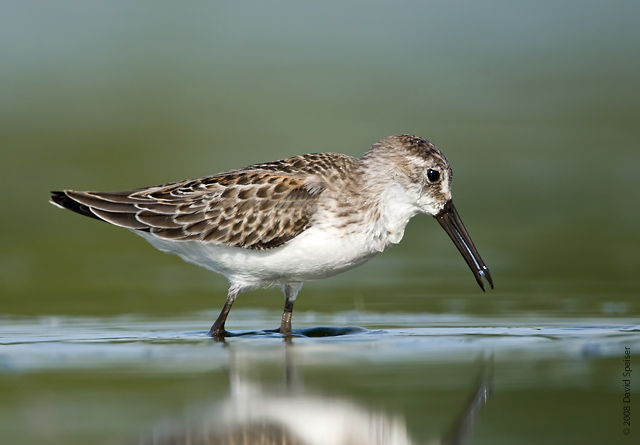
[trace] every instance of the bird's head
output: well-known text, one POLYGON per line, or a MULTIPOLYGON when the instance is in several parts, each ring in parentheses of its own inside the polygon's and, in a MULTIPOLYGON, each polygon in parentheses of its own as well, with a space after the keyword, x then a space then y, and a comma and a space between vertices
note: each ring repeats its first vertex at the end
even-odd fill
POLYGON ((400 185, 415 202, 414 204, 419 212, 434 216, 453 241, 473 273, 480 287, 485 291, 483 276, 493 289, 493 283, 489 271, 473 243, 452 201, 451 187, 452 181, 452 170, 444 154, 432 143, 419 137, 405 134, 388 137, 375 144, 365 157, 377 157, 378 161, 389 167, 394 181, 400 185))

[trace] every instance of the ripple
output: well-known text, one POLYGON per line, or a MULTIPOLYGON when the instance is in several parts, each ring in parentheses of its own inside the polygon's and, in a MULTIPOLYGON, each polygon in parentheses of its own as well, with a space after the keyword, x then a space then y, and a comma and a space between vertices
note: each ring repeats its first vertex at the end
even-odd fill
MULTIPOLYGON (((347 313, 329 315, 303 314, 295 320, 299 327, 287 341, 294 345, 295 352, 310 362, 417 361, 461 362, 482 354, 500 357, 610 357, 624 354, 624 346, 638 348, 640 344, 640 326, 617 319, 545 320, 511 319, 468 317, 458 315, 347 313), (355 320, 364 328, 343 322, 355 320)), ((171 320, 134 316, 123 316, 103 318, 70 317, 22 318, 5 319, 0 327, 0 372, 18 372, 48 369, 73 369, 121 367, 153 367, 156 371, 175 372, 198 372, 202 370, 220 368, 228 363, 228 346, 233 345, 237 353, 250 355, 257 360, 269 360, 282 348, 284 337, 274 329, 262 330, 242 329, 248 326, 273 325, 279 314, 267 311, 237 311, 230 336, 221 342, 212 340, 205 330, 197 329, 211 318, 209 313, 192 314, 171 320)))

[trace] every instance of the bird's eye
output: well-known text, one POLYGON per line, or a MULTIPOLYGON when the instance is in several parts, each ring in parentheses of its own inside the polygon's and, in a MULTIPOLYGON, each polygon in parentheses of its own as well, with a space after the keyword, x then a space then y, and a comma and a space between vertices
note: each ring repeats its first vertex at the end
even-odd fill
POLYGON ((427 173, 427 177, 430 182, 437 182, 440 176, 440 172, 436 170, 432 169, 428 169, 427 173))

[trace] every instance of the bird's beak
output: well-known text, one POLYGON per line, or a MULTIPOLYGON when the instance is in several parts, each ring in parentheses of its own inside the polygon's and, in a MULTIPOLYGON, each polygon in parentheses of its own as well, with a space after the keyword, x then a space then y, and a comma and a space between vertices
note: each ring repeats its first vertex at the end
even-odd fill
POLYGON ((453 204, 452 200, 448 200, 442 210, 434 216, 450 237, 464 258, 474 275, 479 286, 485 291, 485 287, 482 279, 483 275, 493 289, 493 282, 489 270, 480 256, 469 235, 458 213, 453 204))

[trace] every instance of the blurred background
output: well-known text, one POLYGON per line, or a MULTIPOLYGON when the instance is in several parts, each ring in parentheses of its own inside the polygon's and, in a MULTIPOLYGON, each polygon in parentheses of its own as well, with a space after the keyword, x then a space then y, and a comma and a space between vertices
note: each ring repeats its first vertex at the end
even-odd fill
MULTIPOLYGON (((122 190, 192 178, 303 153, 333 151, 360 157, 375 141, 393 134, 413 133, 432 141, 446 154, 454 170, 454 200, 470 234, 493 275, 496 289, 483 294, 453 244, 432 218, 420 215, 409 224, 403 242, 361 267, 337 277, 304 285, 292 322, 337 314, 361 314, 355 323, 370 329, 375 314, 482 317, 484 325, 510 326, 516 320, 570 323, 572 319, 606 319, 609 324, 636 324, 639 313, 640 163, 640 3, 629 1, 499 1, 305 2, 125 1, 93 2, 61 1, 5 1, 0 4, 0 173, 2 217, 0 221, 0 320, 5 324, 62 317, 142 316, 154 321, 196 319, 198 329, 207 330, 223 303, 227 287, 225 278, 158 252, 132 233, 60 210, 47 203, 49 189, 122 190)), ((247 315, 252 328, 275 327, 283 301, 279 288, 242 294, 230 315, 228 328, 243 326, 243 314, 265 314, 263 320, 247 315)), ((619 392, 617 375, 601 385, 619 392)), ((16 401, 30 392, 13 392, 16 401)))
MULTIPOLYGON (((354 307, 354 294, 369 308, 387 311, 406 304, 430 311, 447 311, 453 294, 468 311, 549 311, 564 315, 637 314, 639 194, 640 40, 635 20, 640 9, 631 2, 540 2, 522 3, 370 2, 309 4, 248 2, 61 2, 5 2, 1 13, 0 129, 2 136, 3 205, 1 274, 4 312, 16 314, 84 313, 89 314, 197 310, 221 305, 227 281, 155 250, 124 231, 60 211, 47 203, 49 189, 120 190, 182 180, 308 152, 334 151, 359 156, 374 142, 391 134, 410 133, 429 139, 442 149, 454 167, 454 200, 476 244, 495 277, 496 291, 482 295, 449 238, 430 217, 413 219, 403 243, 359 269, 339 277, 306 286, 298 310, 325 310, 327 296, 340 295, 332 303, 354 307)), ((281 304, 278 289, 267 299, 264 291, 244 295, 238 306, 281 304)))

